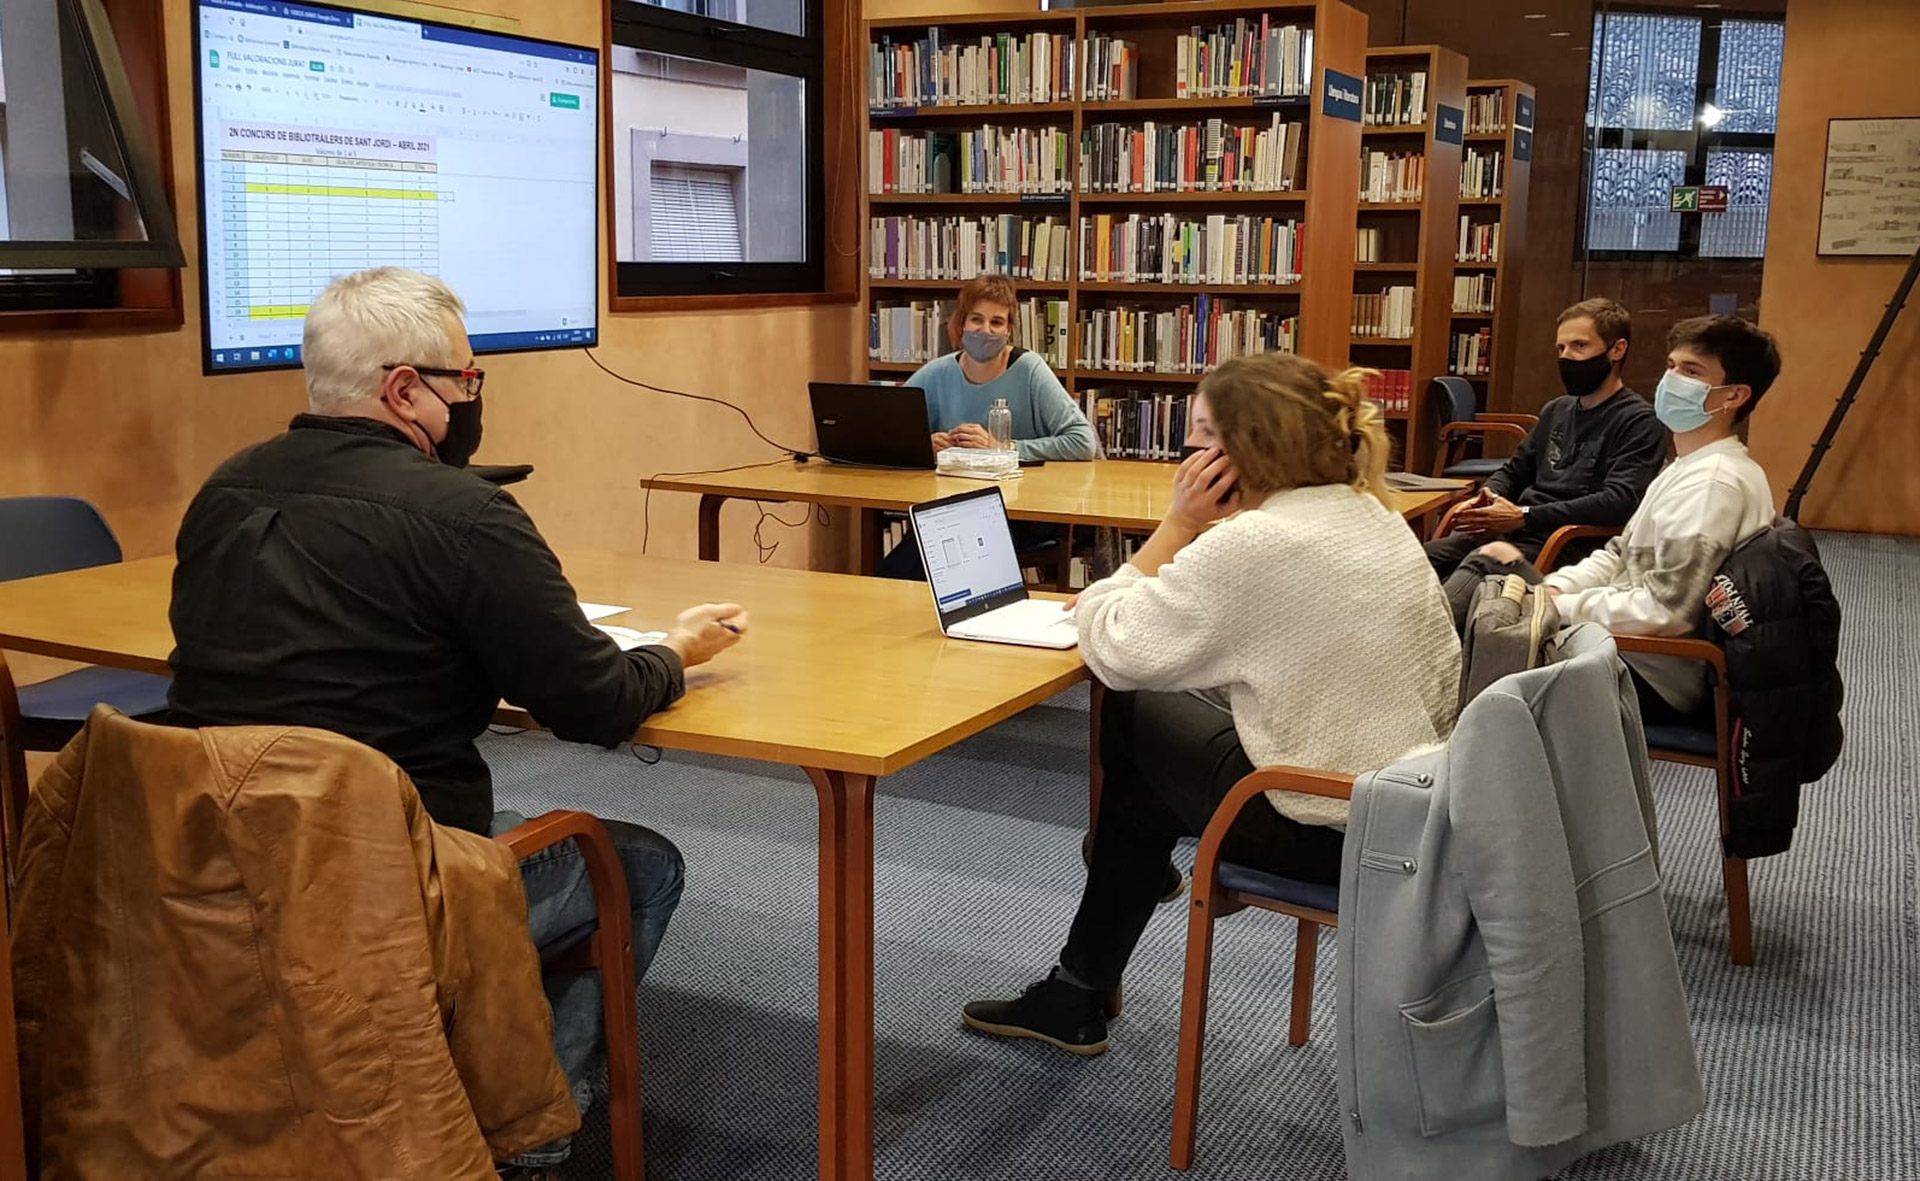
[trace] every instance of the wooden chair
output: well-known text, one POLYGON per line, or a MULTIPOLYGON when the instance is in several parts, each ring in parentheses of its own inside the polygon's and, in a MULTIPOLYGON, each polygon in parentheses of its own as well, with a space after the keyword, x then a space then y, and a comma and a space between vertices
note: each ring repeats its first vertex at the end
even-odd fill
POLYGON ((1298 922, 1288 1044, 1299 1047, 1308 1041, 1319 928, 1338 926, 1338 887, 1296 881, 1220 860, 1221 844, 1242 809, 1273 789, 1350 801, 1354 777, 1288 767, 1258 769, 1238 781, 1218 806, 1201 838, 1193 874, 1178 1060, 1171 1161, 1174 1169, 1189 1169, 1194 1156, 1214 921, 1249 906, 1292 917, 1298 922))
POLYGON ((622 867, 601 820, 585 812, 556 810, 533 819, 495 838, 519 860, 569 839, 577 843, 584 859, 596 908, 595 929, 542 957, 543 970, 566 972, 596 970, 600 973, 603 1008, 603 1033, 608 1055, 609 1122, 612 1143, 613 1175, 618 1181, 644 1181, 645 1175, 630 901, 622 867))
POLYGON ((1494 415, 1477 413, 1477 395, 1469 382, 1457 377, 1443 376, 1432 379, 1433 395, 1428 401, 1435 407, 1439 422, 1432 471, 1432 476, 1483 481, 1505 464, 1504 457, 1484 457, 1485 441, 1496 436, 1511 439, 1516 447, 1525 440, 1536 419, 1528 415, 1494 415), (1477 440, 1483 455, 1474 457, 1465 456, 1466 445, 1477 440), (1534 420, 1523 425, 1525 418, 1534 420))
POLYGON ((1651 759, 1711 769, 1715 773, 1722 848, 1722 878, 1727 901, 1731 960, 1737 965, 1752 966, 1754 957, 1747 860, 1726 855, 1724 841, 1728 834, 1735 758, 1732 736, 1729 687, 1724 651, 1707 639, 1613 635, 1618 651, 1674 657, 1704 664, 1714 685, 1710 727, 1679 724, 1644 726, 1651 759))

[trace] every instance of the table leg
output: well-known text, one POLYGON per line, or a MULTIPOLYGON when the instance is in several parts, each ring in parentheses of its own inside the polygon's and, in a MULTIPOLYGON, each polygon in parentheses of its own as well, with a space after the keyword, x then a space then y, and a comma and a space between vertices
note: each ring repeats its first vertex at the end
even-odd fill
POLYGON ((720 554, 720 518, 722 509, 729 498, 721 494, 703 493, 700 499, 698 509, 698 559, 704 561, 718 561, 720 554))
POLYGON ((816 789, 819 809, 819 1122, 820 1174, 822 1181, 870 1181, 873 1173, 873 819, 873 776, 807 768, 807 772, 816 789))
POLYGON ((861 508, 858 512, 858 547, 856 572, 862 575, 871 576, 876 575, 882 555, 883 517, 879 510, 861 508))

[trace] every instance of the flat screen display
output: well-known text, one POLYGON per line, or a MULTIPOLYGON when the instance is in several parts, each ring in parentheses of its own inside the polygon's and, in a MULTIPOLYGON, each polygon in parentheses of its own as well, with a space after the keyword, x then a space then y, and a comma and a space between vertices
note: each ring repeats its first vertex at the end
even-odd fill
POLYGON ((298 366, 306 307, 334 277, 381 264, 410 267, 446 280, 467 304, 467 327, 477 353, 597 344, 598 264, 599 52, 591 49, 322 5, 264 0, 196 0, 195 21, 205 370, 211 372, 298 366))

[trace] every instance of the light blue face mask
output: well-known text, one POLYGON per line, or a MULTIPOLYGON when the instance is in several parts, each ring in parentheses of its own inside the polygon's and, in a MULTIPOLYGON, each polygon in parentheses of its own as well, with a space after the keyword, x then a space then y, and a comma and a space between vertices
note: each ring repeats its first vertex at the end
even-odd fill
POLYGON ((1010 342, 1009 336, 977 330, 963 332, 962 341, 962 348, 969 357, 982 365, 995 360, 1010 342))
POLYGON ((1705 409, 1705 401, 1714 389, 1724 388, 1709 385, 1705 382, 1670 369, 1662 377, 1655 390, 1655 412, 1660 422, 1676 434, 1697 430, 1711 422, 1717 411, 1710 412, 1705 409))

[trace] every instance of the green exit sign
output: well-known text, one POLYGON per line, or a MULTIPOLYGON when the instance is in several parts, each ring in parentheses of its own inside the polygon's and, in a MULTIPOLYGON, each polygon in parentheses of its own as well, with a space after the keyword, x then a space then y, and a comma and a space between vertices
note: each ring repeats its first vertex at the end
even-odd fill
POLYGON ((549 95, 551 106, 555 108, 570 109, 576 110, 580 108, 580 96, 573 94, 554 92, 549 95))
POLYGON ((1698 212, 1700 208, 1700 186, 1675 186, 1671 189, 1670 212, 1698 212))

